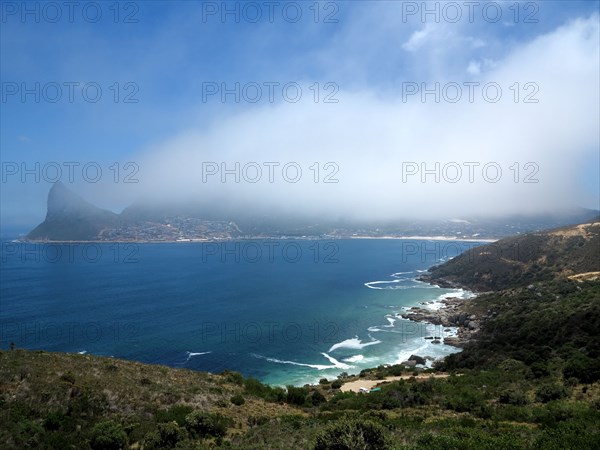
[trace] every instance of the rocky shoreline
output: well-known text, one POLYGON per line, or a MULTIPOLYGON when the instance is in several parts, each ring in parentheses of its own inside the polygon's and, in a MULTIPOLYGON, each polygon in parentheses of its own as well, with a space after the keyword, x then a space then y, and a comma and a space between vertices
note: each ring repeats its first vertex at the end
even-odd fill
POLYGON ((461 348, 468 342, 475 339, 480 328, 481 322, 487 318, 465 311, 465 306, 471 299, 451 297, 447 297, 437 302, 443 305, 437 309, 431 309, 426 307, 413 307, 409 309, 399 317, 417 322, 421 322, 444 327, 454 327, 458 328, 456 336, 427 336, 423 339, 431 339, 433 343, 450 345, 461 348))

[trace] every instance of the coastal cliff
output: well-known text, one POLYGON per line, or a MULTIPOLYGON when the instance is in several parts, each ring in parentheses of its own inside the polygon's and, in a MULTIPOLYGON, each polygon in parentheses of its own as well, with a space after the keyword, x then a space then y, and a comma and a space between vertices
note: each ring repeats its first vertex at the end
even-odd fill
POLYGON ((406 319, 438 325, 458 328, 457 336, 446 336, 442 343, 463 348, 468 342, 478 340, 482 325, 498 316, 496 308, 484 306, 495 303, 494 298, 516 298, 533 296, 539 299, 551 294, 556 301, 559 294, 552 294, 554 284, 573 280, 577 282, 594 281, 600 279, 600 221, 502 239, 494 243, 473 248, 445 263, 431 268, 419 280, 446 287, 462 288, 479 293, 479 300, 475 301, 468 299, 450 297, 441 301, 442 307, 435 310, 424 307, 414 307, 400 316, 406 319))

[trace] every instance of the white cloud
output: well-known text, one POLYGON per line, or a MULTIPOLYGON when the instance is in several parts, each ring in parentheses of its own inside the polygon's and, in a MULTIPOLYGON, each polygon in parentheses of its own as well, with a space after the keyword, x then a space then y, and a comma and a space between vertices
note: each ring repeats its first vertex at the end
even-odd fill
POLYGON ((402 44, 402 48, 410 52, 413 52, 421 48, 426 42, 431 35, 432 31, 432 27, 427 23, 423 28, 412 33, 410 37, 406 42, 402 44))
POLYGON ((143 179, 152 180, 152 185, 139 185, 154 196, 203 198, 249 209, 259 206, 284 213, 302 212, 338 216, 380 218, 419 216, 461 217, 465 215, 545 211, 585 203, 584 193, 572 183, 576 170, 598 150, 599 99, 598 84, 599 33, 597 15, 585 20, 575 21, 519 47, 500 61, 473 62, 487 68, 479 82, 497 82, 504 92, 499 103, 488 103, 477 93, 474 103, 420 102, 418 96, 403 104, 400 94, 382 99, 375 90, 366 87, 352 93, 340 91, 340 104, 316 104, 311 101, 260 107, 218 122, 205 131, 189 130, 157 146, 142 159, 143 179), (234 163, 297 162, 306 172, 299 184, 285 183, 279 175, 277 183, 201 183, 202 163, 207 161, 234 163), (402 166, 408 162, 426 162, 428 166, 456 162, 465 169, 459 183, 433 182, 430 175, 424 184, 416 176, 402 183, 402 166), (324 163, 333 161, 340 167, 338 184, 313 183, 308 167, 315 162, 324 163), (503 169, 502 177, 498 183, 485 182, 480 168, 487 163, 496 163, 503 169), (465 162, 479 162, 475 183, 468 183, 465 162), (537 103, 523 103, 524 98, 537 87, 537 103), (524 178, 536 171, 537 183, 524 183, 524 178), (518 82, 519 102, 513 101, 518 82), (517 162, 519 182, 515 183, 517 162))
POLYGON ((475 61, 471 61, 468 66, 467 68, 467 72, 472 75, 479 75, 481 72, 481 65, 480 63, 475 61))

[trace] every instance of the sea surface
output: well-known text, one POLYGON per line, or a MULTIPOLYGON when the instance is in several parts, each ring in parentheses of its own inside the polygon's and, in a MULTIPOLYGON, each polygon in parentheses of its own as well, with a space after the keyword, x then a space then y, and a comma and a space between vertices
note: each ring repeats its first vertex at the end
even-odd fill
POLYGON ((444 289, 415 280, 430 267, 476 246, 480 243, 453 241, 375 239, 351 239, 347 240, 266 240, 208 243, 116 244, 43 244, 2 242, 0 273, 0 348, 8 348, 11 342, 21 348, 93 354, 206 371, 234 370, 273 385, 316 383, 320 378, 333 378, 343 372, 356 373, 365 368, 401 362, 413 354, 439 358, 458 350, 453 347, 433 343, 424 337, 454 335, 456 330, 415 323, 398 317, 405 309, 415 306, 439 307, 439 300, 448 296, 468 297, 472 294, 458 289, 444 289))

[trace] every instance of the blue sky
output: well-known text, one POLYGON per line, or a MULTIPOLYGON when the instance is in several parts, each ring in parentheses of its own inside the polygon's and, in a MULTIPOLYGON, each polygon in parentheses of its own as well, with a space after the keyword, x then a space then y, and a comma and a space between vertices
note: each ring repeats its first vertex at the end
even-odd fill
MULTIPOLYGON (((0 37, 2 95, 0 132, 1 160, 6 163, 94 162, 106 169, 113 162, 135 161, 140 168, 138 184, 109 183, 105 175, 100 183, 89 183, 79 177, 72 187, 101 206, 119 211, 141 195, 165 194, 180 197, 183 192, 195 192, 198 170, 203 161, 337 161, 340 167, 340 183, 335 186, 267 186, 214 185, 215 199, 242 198, 276 208, 314 204, 313 214, 335 210, 337 215, 351 214, 358 199, 365 206, 364 214, 386 217, 391 209, 408 209, 444 192, 464 199, 478 210, 494 203, 509 213, 517 198, 546 210, 571 204, 598 208, 598 78, 598 2, 481 2, 500 6, 503 18, 492 24, 478 7, 471 24, 465 2, 457 2, 463 17, 455 24, 441 13, 449 2, 430 2, 426 8, 440 8, 440 20, 407 13, 424 2, 318 2, 319 20, 314 21, 314 2, 280 2, 270 22, 265 2, 238 3, 250 14, 256 4, 264 17, 255 24, 242 14, 238 23, 233 16, 206 15, 213 7, 222 8, 222 2, 151 2, 120 2, 115 23, 115 2, 99 2, 102 18, 93 24, 76 9, 71 24, 66 8, 57 23, 50 23, 55 12, 44 2, 29 2, 27 8, 41 11, 38 23, 34 14, 23 16, 22 2, 3 2, 0 37), (390 185, 403 162, 496 161, 505 169, 520 156, 519 163, 538 162, 541 178, 537 185, 485 185, 480 190, 463 183, 461 188, 433 183, 390 185), (503 101, 492 105, 482 102, 453 104, 418 101, 418 95, 402 103, 403 83, 455 83, 493 81, 503 86, 503 101), (218 94, 203 102, 203 83, 298 83, 304 89, 301 101, 289 104, 278 94, 273 102, 220 102, 218 94), (97 103, 86 102, 77 86, 73 103, 68 101, 66 87, 57 103, 7 93, 15 86, 46 86, 52 96, 52 82, 64 87, 64 82, 95 83, 102 88, 102 98, 97 103), (539 104, 527 105, 506 101, 513 83, 535 82, 539 89, 539 104), (335 84, 337 104, 314 103, 309 85, 335 84), (303 11, 296 24, 284 19, 281 9, 291 3, 287 12, 303 11), (122 101, 135 87, 134 104, 122 101), (402 188, 402 197, 381 193, 402 188), (119 83, 119 102, 114 101, 115 83, 119 83), (328 13, 337 23, 322 23, 328 13), (136 23, 122 23, 128 13, 136 23), (528 13, 537 23, 524 23, 528 13), (501 130, 497 139, 490 130, 501 130), (403 202, 398 197, 415 199, 403 202)), ((21 181, 17 175, 1 180, 2 226, 31 226, 43 219, 48 182, 21 181)), ((457 207, 440 212, 444 217, 469 214, 469 208, 457 207)))

